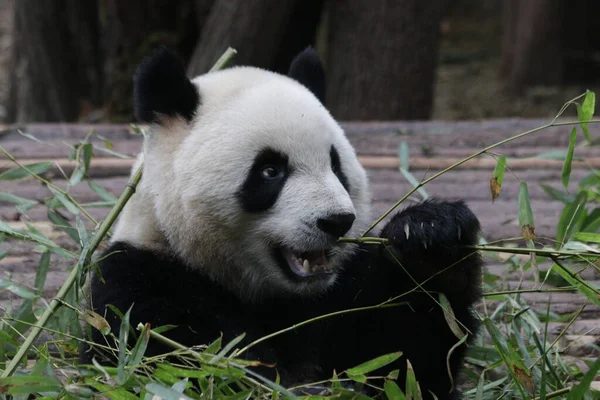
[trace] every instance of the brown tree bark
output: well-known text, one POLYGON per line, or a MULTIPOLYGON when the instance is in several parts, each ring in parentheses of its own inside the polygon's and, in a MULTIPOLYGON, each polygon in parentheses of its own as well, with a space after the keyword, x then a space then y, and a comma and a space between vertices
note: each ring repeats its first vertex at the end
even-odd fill
POLYGON ((435 70, 437 66, 441 19, 446 8, 446 1, 400 0, 346 0, 329 2, 327 25, 328 34, 326 63, 327 71, 327 104, 335 117, 347 120, 406 119, 428 119, 432 110, 435 70))
POLYGON ((7 111, 7 120, 16 122, 51 121, 75 121, 81 112, 100 102, 100 89, 101 85, 100 56, 98 48, 98 18, 96 1, 62 0, 49 1, 19 0, 15 2, 10 87, 7 111))
POLYGON ((561 83, 564 73, 563 28, 562 7, 565 3, 560 0, 535 0, 519 1, 509 0, 505 6, 504 13, 503 53, 501 62, 503 75, 507 77, 508 88, 518 93, 528 86, 545 84, 549 85, 561 83))
POLYGON ((161 45, 166 45, 187 60, 194 47, 197 36, 198 23, 206 7, 210 8, 214 0, 105 0, 104 5, 105 24, 102 33, 103 47, 105 55, 104 72, 106 78, 105 95, 110 105, 111 114, 115 120, 131 120, 133 116, 133 84, 132 77, 139 62, 155 48, 161 45))
POLYGON ((192 76, 206 73, 222 53, 230 46, 239 51, 231 63, 237 65, 249 65, 265 68, 271 68, 273 64, 291 15, 294 9, 300 0, 228 0, 218 1, 214 4, 204 25, 201 29, 200 36, 188 67, 188 74, 192 76))

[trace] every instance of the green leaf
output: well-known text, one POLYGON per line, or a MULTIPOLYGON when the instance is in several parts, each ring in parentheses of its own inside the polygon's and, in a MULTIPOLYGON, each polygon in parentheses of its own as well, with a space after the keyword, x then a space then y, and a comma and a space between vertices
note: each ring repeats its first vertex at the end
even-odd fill
POLYGON ((541 184, 542 189, 551 197, 556 200, 560 201, 564 203, 571 203, 575 198, 574 196, 552 187, 547 185, 541 184))
POLYGON ((143 328, 134 347, 130 358, 128 362, 128 366, 137 366, 141 361, 146 351, 150 338, 150 326, 147 322, 143 328))
POLYGON ((0 200, 1 200, 17 204, 16 208, 20 213, 24 213, 39 203, 37 201, 5 193, 0 193, 0 200))
POLYGON ((557 227, 556 239, 559 244, 563 244, 567 242, 572 234, 579 231, 586 218, 587 212, 585 205, 587 201, 587 193, 583 191, 577 194, 575 201, 565 206, 560 216, 557 227))
POLYGON ((551 268, 563 277, 568 283, 576 288, 580 293, 584 295, 594 303, 600 307, 600 289, 588 283, 577 275, 573 270, 566 266, 562 264, 555 263, 551 268))
POLYGON ((579 185, 581 187, 600 187, 600 172, 598 171, 594 171, 588 175, 584 177, 580 180, 579 185))
POLYGON ((119 336, 118 355, 118 364, 117 383, 124 384, 127 379, 125 374, 126 358, 126 352, 128 341, 129 331, 130 325, 129 321, 132 305, 127 311, 123 317, 121 321, 119 336))
POLYGON ((406 400, 406 396, 394 381, 386 380, 384 384, 384 391, 386 395, 389 400, 406 400))
POLYGON ((115 196, 108 192, 93 181, 90 180, 87 182, 90 188, 103 200, 110 202, 116 202, 117 198, 115 196))
POLYGON ((567 189, 569 183, 571 172, 572 163, 574 150, 575 146, 577 131, 575 127, 573 127, 570 137, 568 149, 566 157, 563 166, 561 174, 561 179, 564 187, 567 189))
POLYGON ((228 353, 231 349, 243 340, 246 335, 247 334, 243 333, 242 334, 238 336, 229 342, 218 354, 213 357, 210 361, 211 364, 215 363, 228 353))
POLYGON ((573 239, 578 241, 587 242, 600 243, 600 234, 596 233, 582 232, 578 232, 573 235, 573 239))
POLYGON ((47 215, 50 220, 55 224, 55 227, 61 230, 67 234, 75 243, 79 244, 81 241, 78 233, 76 228, 75 228, 66 220, 59 214, 55 211, 52 210, 48 210, 47 215))
POLYGON ((37 297, 36 293, 26 288, 20 286, 16 284, 16 283, 9 279, 4 278, 0 278, 0 290, 6 290, 24 299, 33 299, 37 297))
POLYGON ((38 163, 24 165, 25 168, 19 167, 21 166, 9 170, 1 174, 0 175, 0 180, 16 180, 31 176, 31 173, 38 175, 42 174, 52 167, 52 162, 40 162, 38 163), (25 169, 26 167, 30 172, 25 169))
POLYGON ((446 322, 454 335, 460 340, 465 336, 465 334, 460 327, 456 319, 454 312, 448 299, 444 294, 440 292, 438 296, 440 304, 442 308, 446 322))
POLYGON ((148 392, 160 397, 164 400, 193 400, 192 398, 173 389, 162 385, 158 383, 149 383, 144 387, 148 392))
POLYGON ((429 198, 429 196, 425 189, 421 186, 419 187, 420 183, 413 175, 412 173, 405 169, 400 169, 400 171, 413 187, 418 187, 417 191, 420 193, 424 200, 425 199, 429 198))
POLYGON ((498 197, 501 191, 503 180, 505 174, 506 160, 506 156, 500 156, 497 160, 495 168, 493 172, 492 177, 490 181, 490 187, 492 195, 492 203, 498 197))
POLYGON ((409 169, 409 149, 408 145, 405 140, 400 143, 400 144, 398 153, 400 169, 408 171, 409 169))
POLYGON ((41 256, 36 273, 35 282, 35 287, 38 294, 42 293, 44 288, 50 261, 50 255, 51 255, 49 251, 45 251, 41 256))
POLYGON ((526 398, 526 396, 520 381, 516 376, 514 368, 515 366, 524 371, 526 368, 518 354, 509 346, 501 332, 490 318, 486 317, 483 321, 483 323, 491 337, 494 345, 500 354, 512 378, 520 392, 522 398, 526 398))
POLYGON ((353 376, 366 374, 383 367, 393 362, 402 356, 402 352, 396 352, 381 356, 361 364, 355 367, 349 369, 345 372, 349 375, 353 375, 353 376))
POLYGON ((581 230, 583 232, 596 232, 600 231, 600 208, 596 208, 586 217, 581 230))
POLYGON ((56 377, 34 376, 12 376, 4 378, 0 378, 0 393, 15 395, 18 394, 34 394, 42 392, 59 391, 62 387, 60 382, 56 377))
POLYGON ((51 186, 48 186, 48 187, 58 201, 70 212, 75 215, 78 215, 80 211, 79 210, 75 204, 63 193, 55 189, 51 186))
POLYGON ((577 105, 578 118, 581 123, 581 127, 588 143, 591 142, 591 139, 587 122, 582 122, 591 120, 594 114, 595 108, 595 92, 587 91, 583 102, 581 105, 577 105))
POLYGON ((521 228, 522 234, 525 239, 535 239, 535 227, 533 219, 533 214, 529 198, 528 190, 526 182, 521 182, 520 187, 518 202, 518 207, 519 211, 518 214, 519 224, 521 228))
POLYGON ((407 360, 406 384, 406 395, 408 399, 413 400, 421 399, 422 398, 421 394, 421 390, 415 375, 415 373, 410 360, 407 360))
POLYGON ((567 400, 577 400, 584 399, 586 393, 589 389, 593 380, 594 380, 600 370, 600 358, 598 358, 590 368, 583 378, 580 383, 572 387, 571 391, 569 393, 567 400))

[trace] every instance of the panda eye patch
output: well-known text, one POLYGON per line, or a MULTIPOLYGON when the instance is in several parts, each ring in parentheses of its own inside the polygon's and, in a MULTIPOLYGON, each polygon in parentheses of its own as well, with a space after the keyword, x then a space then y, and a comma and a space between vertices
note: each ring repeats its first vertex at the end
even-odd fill
POLYGON ((334 146, 332 146, 330 151, 331 165, 332 170, 348 193, 349 191, 349 184, 347 178, 343 172, 341 166, 341 161, 338 153, 334 146))
POLYGON ((237 197, 243 209, 248 212, 258 212, 267 210, 274 205, 287 180, 289 173, 288 159, 287 155, 272 149, 265 149, 258 153, 255 157, 252 165, 247 173, 245 181, 237 193, 237 197))

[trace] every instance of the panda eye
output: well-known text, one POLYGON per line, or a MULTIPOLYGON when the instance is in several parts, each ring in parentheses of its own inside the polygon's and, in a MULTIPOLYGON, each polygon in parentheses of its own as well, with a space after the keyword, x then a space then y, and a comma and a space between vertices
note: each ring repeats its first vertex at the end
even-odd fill
POLYGON ((281 174, 281 170, 277 167, 276 166, 268 165, 269 166, 265 166, 262 170, 262 175, 264 179, 269 180, 270 180, 278 178, 281 174))

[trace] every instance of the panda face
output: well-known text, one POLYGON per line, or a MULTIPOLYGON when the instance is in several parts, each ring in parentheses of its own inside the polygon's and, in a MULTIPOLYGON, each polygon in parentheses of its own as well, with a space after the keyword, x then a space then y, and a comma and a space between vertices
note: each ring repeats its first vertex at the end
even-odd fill
MULTIPOLYGON (((355 250, 353 245, 338 242, 339 236, 358 236, 369 221, 369 198, 366 175, 342 130, 308 87, 288 77, 249 67, 240 67, 200 76, 192 81, 201 99, 198 108, 189 120, 178 115, 164 117, 153 128, 153 134, 144 141, 144 175, 139 189, 153 205, 156 229, 165 243, 163 247, 175 252, 188 264, 246 298, 258 298, 266 294, 306 295, 324 290, 334 282, 342 264, 355 250)), ((128 229, 123 227, 118 237, 127 237, 128 229)))

